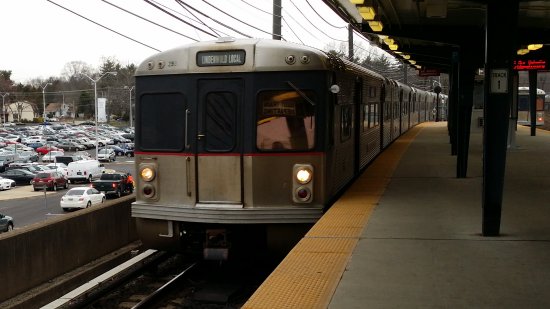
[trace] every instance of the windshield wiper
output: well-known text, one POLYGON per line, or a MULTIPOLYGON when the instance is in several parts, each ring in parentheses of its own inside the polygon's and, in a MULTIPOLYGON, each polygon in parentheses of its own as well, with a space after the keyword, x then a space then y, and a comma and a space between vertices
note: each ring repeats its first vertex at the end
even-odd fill
POLYGON ((299 88, 295 86, 292 82, 288 81, 287 80, 288 85, 292 87, 300 96, 313 106, 317 105, 309 98, 308 98, 306 94, 302 92, 299 88))

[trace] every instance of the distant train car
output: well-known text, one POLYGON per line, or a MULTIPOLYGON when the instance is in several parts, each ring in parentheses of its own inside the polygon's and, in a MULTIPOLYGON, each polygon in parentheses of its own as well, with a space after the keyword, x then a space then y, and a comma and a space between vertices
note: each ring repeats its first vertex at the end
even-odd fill
POLYGON ((148 247, 173 250, 192 250, 203 253, 205 258, 226 258, 236 242, 259 237, 269 244, 278 242, 282 232, 295 229, 304 231, 317 221, 337 195, 388 145, 412 126, 429 120, 430 93, 393 81, 360 66, 315 49, 286 42, 254 39, 238 40, 223 38, 216 41, 194 43, 154 55, 141 63, 136 72, 136 136, 135 140, 136 200, 132 205, 132 216, 136 218, 138 231, 143 242, 148 247))
MULTIPOLYGON (((518 87, 518 115, 517 123, 523 125, 531 125, 531 121, 529 87, 518 87)), ((536 120, 535 122, 538 127, 544 125, 545 91, 541 89, 537 89, 536 100, 536 120)))

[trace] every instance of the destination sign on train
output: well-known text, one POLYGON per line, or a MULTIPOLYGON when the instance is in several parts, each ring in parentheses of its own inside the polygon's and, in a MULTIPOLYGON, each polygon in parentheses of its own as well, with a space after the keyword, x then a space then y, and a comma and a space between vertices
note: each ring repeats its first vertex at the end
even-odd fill
POLYGON ((244 50, 233 50, 229 51, 206 51, 197 53, 197 66, 220 66, 239 65, 243 65, 245 62, 245 57, 246 55, 244 50))
POLYGON ((266 101, 263 105, 263 115, 276 116, 296 116, 296 106, 294 102, 278 101, 266 101))

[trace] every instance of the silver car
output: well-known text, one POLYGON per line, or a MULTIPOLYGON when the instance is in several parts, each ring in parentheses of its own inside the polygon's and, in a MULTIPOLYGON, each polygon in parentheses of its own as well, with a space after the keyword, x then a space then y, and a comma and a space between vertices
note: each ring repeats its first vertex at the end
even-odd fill
POLYGON ((5 232, 7 232, 13 230, 14 227, 13 218, 9 216, 2 214, 0 214, 0 233, 5 232))
POLYGON ((100 161, 106 161, 108 162, 115 161, 116 157, 116 154, 114 150, 109 148, 103 148, 98 151, 98 156, 97 160, 100 161))

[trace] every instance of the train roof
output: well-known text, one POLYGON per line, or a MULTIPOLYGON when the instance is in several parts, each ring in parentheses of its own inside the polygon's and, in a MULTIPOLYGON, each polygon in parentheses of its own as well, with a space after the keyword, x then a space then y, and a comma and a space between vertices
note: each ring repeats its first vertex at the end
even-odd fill
POLYGON ((135 76, 150 75, 179 74, 233 72, 272 71, 315 70, 327 70, 334 66, 331 62, 329 56, 321 50, 293 43, 275 40, 259 39, 243 39, 221 38, 217 40, 193 43, 174 48, 151 56, 144 60, 138 67, 135 76))

